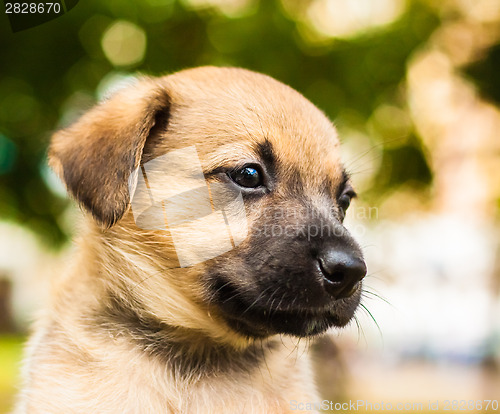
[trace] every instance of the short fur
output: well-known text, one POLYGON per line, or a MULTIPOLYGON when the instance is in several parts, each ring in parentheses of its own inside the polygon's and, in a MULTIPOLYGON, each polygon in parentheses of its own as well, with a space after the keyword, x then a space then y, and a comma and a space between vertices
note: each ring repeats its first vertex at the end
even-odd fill
POLYGON ((349 322, 360 299, 360 282, 349 297, 334 301, 322 286, 312 257, 325 243, 361 255, 359 248, 342 226, 343 215, 338 199, 348 181, 341 164, 337 134, 331 122, 299 93, 269 77, 241 69, 207 67, 188 70, 161 78, 142 78, 89 111, 73 125, 55 134, 50 149, 50 163, 88 215, 74 260, 55 285, 51 305, 39 321, 28 345, 24 385, 15 413, 141 413, 290 413, 290 401, 318 402, 307 354, 293 337, 315 336, 332 326, 343 326, 349 322), (138 167, 172 150, 196 145, 207 182, 228 180, 227 172, 248 161, 260 164, 268 177, 265 190, 243 192, 250 234, 239 246, 215 258, 189 267, 180 267, 169 231, 140 229, 130 209, 130 189, 136 185, 138 167), (300 230, 287 236, 273 237, 261 230, 277 224, 300 230), (336 234, 306 237, 305 229, 313 222, 336 234), (282 216, 283 211, 301 211, 309 214, 282 216))

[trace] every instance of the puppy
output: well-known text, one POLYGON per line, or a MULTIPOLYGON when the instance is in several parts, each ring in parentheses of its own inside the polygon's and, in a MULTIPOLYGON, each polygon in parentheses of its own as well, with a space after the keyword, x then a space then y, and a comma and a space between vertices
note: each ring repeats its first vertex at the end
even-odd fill
POLYGON ((310 337, 349 323, 360 300, 361 282, 366 270, 361 250, 342 224, 348 206, 355 194, 341 163, 336 129, 324 115, 299 93, 269 77, 242 69, 202 67, 159 78, 142 78, 90 110, 71 126, 55 134, 50 147, 49 162, 86 213, 84 229, 68 271, 56 281, 51 305, 38 323, 28 346, 24 386, 15 413, 214 413, 296 413, 298 404, 318 401, 307 356, 291 338, 310 337))

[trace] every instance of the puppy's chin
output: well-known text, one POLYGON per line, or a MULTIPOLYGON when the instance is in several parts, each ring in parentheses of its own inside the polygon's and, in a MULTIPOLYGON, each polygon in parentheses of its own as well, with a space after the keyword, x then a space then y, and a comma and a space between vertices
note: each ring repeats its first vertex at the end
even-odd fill
POLYGON ((302 304, 294 303, 289 306, 281 305, 278 310, 272 306, 263 306, 260 302, 259 297, 251 298, 243 294, 238 287, 221 279, 216 285, 214 304, 220 309, 223 317, 231 328, 242 335, 254 338, 264 338, 276 334, 285 334, 300 337, 308 337, 320 334, 332 327, 343 327, 347 325, 354 315, 356 309, 360 302, 361 290, 361 282, 356 290, 350 297, 332 301, 326 306, 318 307, 313 304, 302 304))

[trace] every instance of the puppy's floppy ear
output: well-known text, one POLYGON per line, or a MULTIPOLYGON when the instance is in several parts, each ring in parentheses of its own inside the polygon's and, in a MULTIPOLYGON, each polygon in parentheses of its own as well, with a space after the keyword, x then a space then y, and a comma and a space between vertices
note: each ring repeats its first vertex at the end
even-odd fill
POLYGON ((65 183, 70 194, 104 226, 109 227, 116 223, 125 213, 130 203, 129 180, 134 181, 132 173, 139 166, 146 142, 150 135, 160 133, 159 128, 165 127, 168 121, 170 100, 166 89, 157 81, 143 79, 136 84, 121 91, 84 114, 75 124, 53 135, 49 153, 49 162, 51 166, 65 183))

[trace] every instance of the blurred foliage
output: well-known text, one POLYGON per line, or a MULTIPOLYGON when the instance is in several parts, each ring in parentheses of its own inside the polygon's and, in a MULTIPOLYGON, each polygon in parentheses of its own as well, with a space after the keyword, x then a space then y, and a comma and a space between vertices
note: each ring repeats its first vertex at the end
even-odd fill
POLYGON ((500 45, 496 45, 489 49, 488 54, 482 59, 475 62, 466 68, 465 72, 476 84, 480 92, 485 98, 494 101, 498 106, 500 103, 500 79, 499 75, 500 65, 500 45))
POLYGON ((22 357, 22 351, 25 338, 16 336, 6 336, 0 336, 0 413, 8 412, 13 402, 14 395, 16 390, 14 384, 16 384, 22 357))
POLYGON ((412 137, 408 144, 394 148, 387 148, 383 150, 383 155, 381 164, 383 167, 377 172, 375 181, 377 184, 372 191, 378 191, 382 188, 389 188, 397 186, 404 183, 415 188, 423 187, 431 183, 432 177, 432 172, 421 149, 418 141, 416 137, 412 137))
MULTIPOLYGON (((246 10, 230 17, 214 7, 193 8, 188 1, 162 0, 112 0, 108 1, 82 0, 75 8, 63 16, 35 28, 15 33, 10 32, 6 17, 0 27, 0 190, 0 217, 25 224, 45 238, 49 245, 56 246, 64 242, 67 236, 62 217, 68 202, 53 186, 45 164, 46 150, 51 131, 67 123, 95 102, 95 92, 103 78, 114 73, 134 73, 138 71, 156 75, 205 64, 240 66, 266 73, 296 88, 328 114, 341 128, 348 127, 370 135, 366 122, 383 102, 406 111, 406 98, 402 89, 408 60, 414 51, 422 45, 440 24, 438 13, 419 0, 409 1, 405 13, 392 24, 348 39, 316 41, 304 31, 304 23, 297 14, 293 16, 279 0, 253 1, 246 10), (124 20, 132 23, 143 30, 148 40, 144 58, 134 65, 114 67, 103 50, 102 37, 116 20, 124 20)), ((386 146, 383 131, 372 138, 374 145, 381 145, 383 159, 379 173, 375 172, 374 187, 379 195, 396 185, 426 186, 433 178, 422 145, 411 126, 406 136, 395 137, 399 144, 386 146)), ((498 80, 492 71, 491 78, 498 80)))

